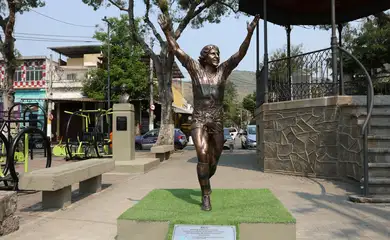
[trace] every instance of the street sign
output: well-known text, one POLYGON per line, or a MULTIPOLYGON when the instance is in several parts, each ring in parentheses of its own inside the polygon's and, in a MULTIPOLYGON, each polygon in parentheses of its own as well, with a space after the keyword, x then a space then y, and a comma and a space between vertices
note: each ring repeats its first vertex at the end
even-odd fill
POLYGON ((151 107, 150 108, 152 111, 155 110, 155 105, 153 104, 149 106, 151 107))

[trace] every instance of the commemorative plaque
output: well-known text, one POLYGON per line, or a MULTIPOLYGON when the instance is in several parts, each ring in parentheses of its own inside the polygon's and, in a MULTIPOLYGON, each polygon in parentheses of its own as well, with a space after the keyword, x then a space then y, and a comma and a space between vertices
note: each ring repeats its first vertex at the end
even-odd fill
POLYGON ((236 240, 236 226, 229 226, 207 225, 175 225, 174 227, 172 240, 236 240))

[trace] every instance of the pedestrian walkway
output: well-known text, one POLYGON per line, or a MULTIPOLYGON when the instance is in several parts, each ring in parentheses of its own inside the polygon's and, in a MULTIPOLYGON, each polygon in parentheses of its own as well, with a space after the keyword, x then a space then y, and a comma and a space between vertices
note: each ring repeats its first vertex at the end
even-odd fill
MULTIPOLYGON (((216 175, 211 180, 212 188, 269 188, 292 213, 297 220, 297 239, 314 239, 318 240, 329 239, 365 239, 378 240, 390 238, 390 205, 358 205, 347 201, 346 197, 350 191, 357 190, 353 187, 345 183, 274 174, 263 173, 256 169, 256 156, 254 151, 242 150, 236 150, 232 153, 227 151, 222 155, 216 175)), ((101 192, 84 198, 74 203, 68 209, 52 212, 42 212, 27 206, 20 210, 22 215, 30 216, 29 220, 23 221, 20 230, 3 238, 15 240, 23 239, 53 239, 114 240, 116 235, 116 220, 118 216, 153 189, 158 188, 198 188, 195 151, 176 152, 170 160, 163 163, 156 169, 142 175, 123 175, 104 174, 103 182, 112 184, 101 192)))

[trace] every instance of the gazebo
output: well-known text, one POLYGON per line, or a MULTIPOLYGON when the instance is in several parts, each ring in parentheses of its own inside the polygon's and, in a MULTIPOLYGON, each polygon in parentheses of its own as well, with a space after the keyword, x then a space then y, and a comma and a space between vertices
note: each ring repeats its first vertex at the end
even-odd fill
POLYGON ((259 14, 264 21, 264 54, 262 66, 260 68, 259 25, 257 29, 257 40, 256 99, 257 105, 256 116, 259 163, 264 171, 279 172, 297 175, 344 179, 351 178, 362 182, 362 196, 351 196, 350 199, 358 201, 390 201, 381 194, 390 194, 390 174, 385 177, 372 177, 379 168, 390 170, 390 164, 376 161, 380 158, 376 154, 384 154, 369 146, 369 141, 378 142, 385 138, 378 138, 375 133, 370 134, 372 113, 374 105, 374 92, 370 74, 359 60, 342 47, 341 37, 337 40, 337 32, 341 35, 343 24, 390 9, 390 0, 369 1, 365 0, 256 0, 239 0, 239 10, 253 16, 259 14), (291 57, 290 41, 291 25, 331 25, 330 48, 320 50, 291 57), (346 57, 352 60, 360 67, 362 76, 366 79, 366 96, 354 97, 346 94, 343 70, 343 61, 346 57), (287 32, 287 58, 268 61, 268 37, 267 26, 269 22, 285 27, 287 32))

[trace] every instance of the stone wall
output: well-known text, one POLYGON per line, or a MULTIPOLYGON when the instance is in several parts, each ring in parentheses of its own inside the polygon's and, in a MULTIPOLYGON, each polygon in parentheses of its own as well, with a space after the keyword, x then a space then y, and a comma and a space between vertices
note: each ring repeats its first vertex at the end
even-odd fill
POLYGON ((361 126, 358 125, 358 108, 353 105, 351 97, 340 96, 338 97, 331 97, 266 104, 258 109, 256 118, 258 129, 258 147, 259 163, 264 171, 279 172, 298 175, 332 178, 342 178, 349 177, 357 180, 361 179, 363 158, 362 147, 362 136, 360 132, 361 126))
POLYGON ((18 230, 19 228, 19 217, 15 215, 15 214, 17 207, 17 194, 16 192, 4 191, 0 191, 0 236, 3 236, 11 233, 18 230))

